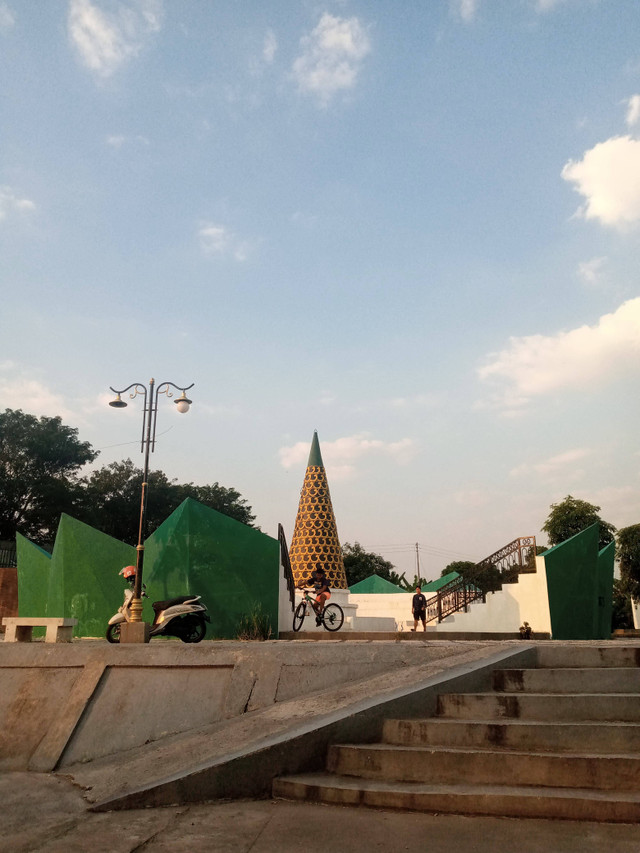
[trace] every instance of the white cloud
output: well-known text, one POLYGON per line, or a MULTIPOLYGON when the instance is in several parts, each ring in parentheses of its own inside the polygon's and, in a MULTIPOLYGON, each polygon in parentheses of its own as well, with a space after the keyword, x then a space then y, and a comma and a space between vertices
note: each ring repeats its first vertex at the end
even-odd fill
POLYGON ((578 275, 587 285, 597 285, 601 279, 603 270, 607 257, 595 257, 588 261, 579 263, 578 268, 578 275))
POLYGON ((572 474, 584 474, 582 470, 576 468, 577 463, 592 455, 593 451, 587 448, 576 448, 564 452, 537 463, 525 463, 513 469, 508 473, 512 477, 521 477, 535 474, 546 479, 553 479, 559 474, 566 480, 568 469, 572 469, 572 474))
POLYGON ((630 127, 636 126, 640 120, 640 94, 634 94, 627 102, 626 124, 630 127))
POLYGON ((70 38, 85 65, 100 77, 107 77, 114 73, 123 63, 139 54, 149 36, 161 29, 163 13, 161 0, 132 0, 128 3, 120 2, 110 2, 110 11, 106 11, 99 5, 88 0, 70 0, 68 18, 68 30, 70 38))
POLYGON ((69 409, 62 396, 51 391, 39 380, 30 375, 22 368, 14 362, 7 361, 0 364, 0 396, 3 408, 21 409, 26 413, 38 416, 54 417, 59 416, 66 420, 72 421, 77 415, 69 409))
POLYGON ((479 0, 452 0, 452 8, 455 14, 459 16, 465 23, 470 23, 475 18, 479 5, 479 0))
POLYGON ((4 220, 12 213, 25 213, 35 210, 35 205, 33 201, 25 198, 19 198, 11 188, 3 185, 0 189, 0 222, 4 220))
POLYGON ((565 389, 584 388, 638 368, 640 364, 640 297, 624 302, 614 313, 602 316, 597 324, 561 332, 553 336, 536 335, 510 338, 508 347, 492 357, 488 364, 478 370, 481 380, 496 380, 508 386, 492 400, 506 415, 518 414, 532 398, 565 389))
POLYGON ((10 7, 4 2, 0 2, 0 33, 6 32, 14 26, 15 22, 15 17, 10 7))
POLYGON ((371 49, 370 41, 366 29, 355 16, 347 19, 333 16, 325 11, 316 27, 311 33, 301 39, 302 54, 293 62, 293 74, 300 92, 317 96, 325 106, 338 91, 354 88, 362 61, 371 49))
POLYGON ((107 137, 106 140, 106 144, 112 148, 119 149, 125 145, 130 144, 135 144, 147 146, 149 145, 149 139, 141 135, 130 136, 113 134, 107 137))
POLYGON ((229 230, 226 226, 210 222, 203 222, 200 227, 198 233, 201 247, 204 253, 211 256, 232 256, 238 261, 246 260, 250 251, 250 244, 246 241, 241 240, 229 230))
POLYGON ((272 29, 268 29, 264 39, 263 48, 263 58, 266 63, 271 64, 274 60, 278 46, 275 34, 272 29))
POLYGON ((587 219, 595 219, 606 225, 621 227, 637 222, 640 218, 640 141, 626 135, 611 138, 586 151, 581 161, 569 161, 562 170, 563 179, 573 184, 575 189, 587 199, 585 203, 577 213, 587 219))
MULTIPOLYGON (((322 442, 321 447, 322 456, 329 478, 345 480, 356 474, 356 463, 365 456, 378 455, 390 457, 399 464, 406 464, 415 456, 416 450, 415 443, 407 437, 396 442, 387 442, 370 438, 367 433, 337 439, 332 442, 322 442)), ((310 442, 299 442, 294 445, 280 449, 279 455, 282 466, 286 468, 303 464, 307 461, 310 449, 310 442)))

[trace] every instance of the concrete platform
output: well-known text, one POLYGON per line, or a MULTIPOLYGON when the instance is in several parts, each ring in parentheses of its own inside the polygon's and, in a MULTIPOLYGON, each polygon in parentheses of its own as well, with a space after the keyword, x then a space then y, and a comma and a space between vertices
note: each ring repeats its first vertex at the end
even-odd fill
POLYGON ((100 813, 87 812, 80 790, 67 779, 48 774, 10 773, 0 775, 0 801, 3 805, 2 853, 123 853, 145 849, 145 853, 185 853, 214 850, 218 853, 323 853, 348 850, 352 853, 404 853, 408 850, 444 853, 459 850, 469 853, 513 853, 636 853, 640 848, 640 825, 424 814, 295 803, 269 800, 232 802, 100 813))

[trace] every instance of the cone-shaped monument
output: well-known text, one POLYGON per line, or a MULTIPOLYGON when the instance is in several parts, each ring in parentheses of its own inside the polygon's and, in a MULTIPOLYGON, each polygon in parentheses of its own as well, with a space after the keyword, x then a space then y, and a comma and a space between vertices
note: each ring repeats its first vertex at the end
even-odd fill
POLYGON ((325 469, 323 464, 317 432, 314 432, 309 458, 301 494, 290 550, 290 558, 293 575, 296 585, 307 579, 315 568, 322 567, 325 571, 331 588, 347 589, 346 577, 340 544, 325 469))

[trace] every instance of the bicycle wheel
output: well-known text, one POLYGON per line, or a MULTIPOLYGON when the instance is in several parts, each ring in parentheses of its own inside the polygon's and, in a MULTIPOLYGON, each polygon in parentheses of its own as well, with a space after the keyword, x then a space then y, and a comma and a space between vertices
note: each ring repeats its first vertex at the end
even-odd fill
POLYGON ((323 623, 326 630, 333 632, 337 631, 342 627, 344 620, 344 614, 342 609, 337 603, 331 603, 326 605, 323 611, 323 623))
POLYGON ((306 613, 306 603, 303 601, 298 604, 294 614, 293 625, 293 631, 295 632, 299 631, 304 621, 306 613))

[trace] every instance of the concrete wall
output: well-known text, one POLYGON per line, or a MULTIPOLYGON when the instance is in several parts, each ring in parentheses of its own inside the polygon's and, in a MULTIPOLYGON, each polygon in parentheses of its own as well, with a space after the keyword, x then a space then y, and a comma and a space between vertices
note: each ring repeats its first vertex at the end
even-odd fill
MULTIPOLYGON (((504 585, 501 591, 488 594, 486 603, 474 602, 466 613, 461 612, 448 617, 441 623, 430 622, 427 626, 428 633, 497 633, 516 634, 523 621, 529 622, 535 632, 542 634, 549 633, 551 629, 544 559, 539 556, 536 560, 536 573, 520 575, 518 583, 504 585)), ((409 631, 413 626, 411 607, 413 593, 402 594, 350 595, 350 601, 358 606, 354 629, 376 631, 409 631)))
POLYGON ((551 625, 547 589, 545 564, 543 556, 537 556, 536 561, 536 573, 521 574, 517 583, 504 585, 501 591, 487 594, 486 603, 474 602, 466 613, 462 612, 449 617, 435 627, 438 633, 455 632, 477 632, 516 633, 525 620, 530 624, 535 634, 551 633, 551 625))
POLYGON ((634 627, 636 630, 640 629, 640 601, 634 600, 632 598, 632 611, 633 615, 634 627))
POLYGON ((390 671, 395 672, 460 654, 460 644, 370 643, 205 642, 192 648, 173 641, 157 640, 146 646, 110 646, 100 641, 76 641, 72 644, 0 643, 0 770, 33 770, 45 772, 143 745, 169 734, 192 730, 327 688, 346 685, 390 671))
POLYGON ((351 603, 357 605, 356 617, 353 625, 354 631, 409 631, 413 626, 412 610, 411 608, 413 593, 369 594, 357 594, 351 593, 349 599, 351 603))

